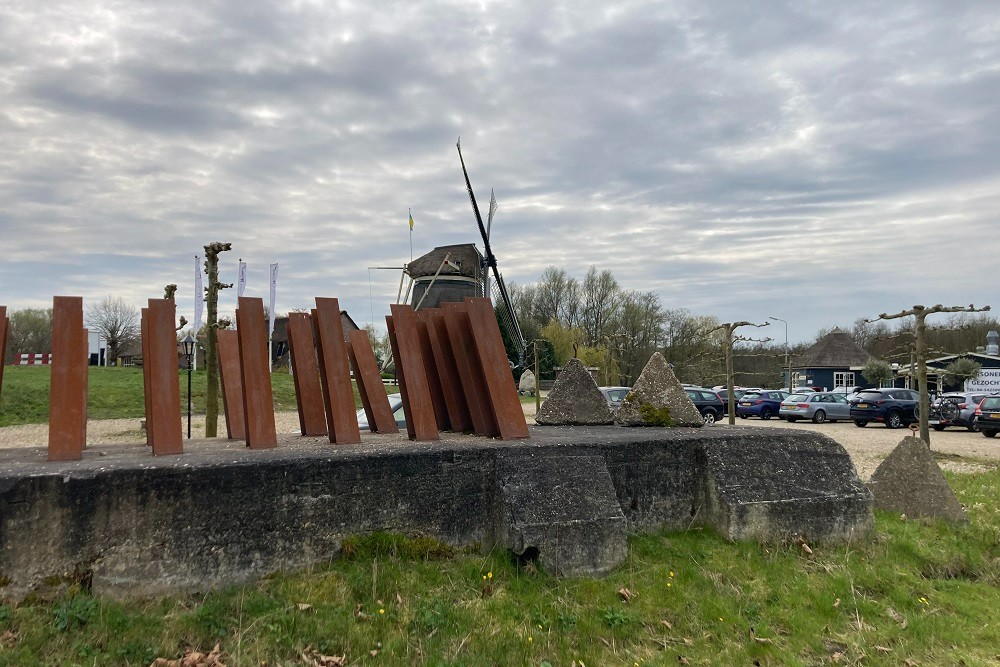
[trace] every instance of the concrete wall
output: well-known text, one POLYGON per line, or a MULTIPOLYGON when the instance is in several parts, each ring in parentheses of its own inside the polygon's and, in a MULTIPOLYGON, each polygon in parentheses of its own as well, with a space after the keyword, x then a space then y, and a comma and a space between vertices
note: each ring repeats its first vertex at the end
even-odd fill
POLYGON ((55 579, 91 579, 95 590, 120 594, 200 589, 250 580, 282 568, 298 568, 335 557, 344 536, 380 530, 428 534, 455 545, 493 546, 494 541, 515 549, 540 548, 543 565, 552 571, 573 574, 605 572, 623 559, 626 531, 708 525, 731 539, 768 539, 808 532, 810 539, 852 539, 871 528, 871 495, 857 477, 846 451, 825 436, 788 430, 740 428, 678 429, 535 427, 528 441, 506 442, 452 435, 437 443, 415 443, 383 436, 356 446, 333 446, 321 438, 284 437, 277 449, 256 451, 225 441, 194 443, 180 456, 151 458, 142 445, 105 447, 106 457, 89 445, 82 462, 44 463, 40 450, 4 450, 0 459, 0 596, 17 598, 55 579))

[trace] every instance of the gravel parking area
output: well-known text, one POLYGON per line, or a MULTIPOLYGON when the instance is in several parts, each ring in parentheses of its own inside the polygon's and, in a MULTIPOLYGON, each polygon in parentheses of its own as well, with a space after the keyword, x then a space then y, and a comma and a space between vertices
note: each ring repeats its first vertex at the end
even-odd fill
MULTIPOLYGON (((752 418, 736 420, 736 426, 746 427, 795 429, 823 433, 838 442, 849 452, 862 479, 867 479, 902 438, 911 434, 908 429, 890 430, 881 425, 871 424, 864 428, 858 428, 851 422, 826 423, 818 425, 807 422, 789 423, 780 419, 763 420, 752 418)), ((1000 437, 993 439, 985 438, 982 434, 956 428, 950 428, 940 432, 931 431, 931 446, 943 468, 957 472, 982 472, 992 465, 1000 465, 1000 437)), ((140 429, 140 418, 131 419, 91 420, 88 424, 88 444, 122 444, 142 442, 145 436, 140 429)), ((47 446, 48 424, 35 424, 0 428, 0 449, 47 446)), ((276 426, 278 433, 296 433, 299 427, 297 412, 293 411, 276 412, 276 426)), ((204 416, 195 416, 191 421, 194 438, 203 436, 204 416)), ((533 423, 534 402, 522 404, 529 423, 533 423)), ((716 429, 730 428, 724 420, 710 428, 716 429)), ((225 435, 224 419, 220 418, 219 429, 221 435, 225 435)))

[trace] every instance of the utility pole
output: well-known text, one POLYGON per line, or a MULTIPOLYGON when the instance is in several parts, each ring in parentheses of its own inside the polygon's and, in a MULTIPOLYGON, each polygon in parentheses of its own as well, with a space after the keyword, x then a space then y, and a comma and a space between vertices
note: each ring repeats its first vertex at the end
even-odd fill
POLYGON ((930 447, 930 442, 928 417, 930 409, 929 394, 927 384, 927 370, 926 366, 927 356, 926 331, 925 319, 928 315, 936 313, 969 312, 984 312, 990 310, 990 306, 976 309, 974 305, 946 307, 940 304, 928 308, 922 305, 916 305, 912 308, 892 315, 883 313, 873 320, 865 320, 870 323, 879 320, 889 320, 912 316, 915 318, 914 335, 914 347, 919 395, 919 420, 920 438, 930 447))

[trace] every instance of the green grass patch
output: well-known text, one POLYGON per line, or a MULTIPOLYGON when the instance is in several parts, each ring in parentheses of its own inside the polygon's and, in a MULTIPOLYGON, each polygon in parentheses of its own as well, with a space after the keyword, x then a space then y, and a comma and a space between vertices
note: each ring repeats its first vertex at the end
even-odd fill
POLYGON ((342 555, 327 563, 299 573, 278 573, 255 584, 198 595, 121 602, 73 591, 58 600, 0 607, 0 665, 149 664, 156 657, 179 658, 188 646, 207 651, 219 641, 230 665, 304 665, 303 652, 346 656, 350 665, 665 665, 883 665, 996 664, 1000 635, 995 609, 1000 608, 1000 471, 947 477, 972 516, 968 526, 877 515, 874 538, 851 545, 812 544, 812 557, 796 544, 727 543, 703 531, 632 536, 627 561, 607 578, 555 578, 497 552, 487 555, 455 550, 432 539, 379 534, 346 539, 342 555))
MULTIPOLYGON (((141 368, 90 367, 88 378, 88 417, 92 419, 140 418, 144 416, 143 379, 141 368)), ((0 426, 48 422, 49 415, 50 368, 42 366, 9 366, 4 369, 3 384, 0 394, 0 426)), ((271 373, 274 409, 279 411, 296 409, 293 378, 285 368, 271 373)), ((194 414, 204 414, 207 383, 207 371, 199 370, 191 373, 192 410, 194 414)), ((186 412, 187 398, 187 370, 179 370, 179 387, 182 412, 186 412)), ((355 403, 358 408, 361 404, 355 387, 355 403)), ((394 387, 386 387, 390 392, 399 391, 394 387)))

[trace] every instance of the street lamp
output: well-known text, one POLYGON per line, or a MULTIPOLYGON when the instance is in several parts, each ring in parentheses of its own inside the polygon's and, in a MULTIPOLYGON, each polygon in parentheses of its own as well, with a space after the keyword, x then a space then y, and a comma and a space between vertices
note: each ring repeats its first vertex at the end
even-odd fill
POLYGON ((769 316, 768 319, 776 321, 780 321, 784 324, 785 330, 785 349, 786 363, 788 370, 788 380, 789 392, 793 392, 793 386, 791 360, 788 344, 788 324, 786 320, 777 317, 769 316))
POLYGON ((191 407, 192 373, 192 367, 195 344, 195 340, 190 330, 182 341, 183 348, 187 363, 187 374, 188 378, 187 395, 187 437, 191 440, 191 407))

